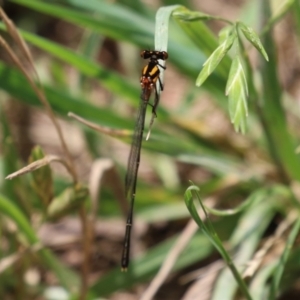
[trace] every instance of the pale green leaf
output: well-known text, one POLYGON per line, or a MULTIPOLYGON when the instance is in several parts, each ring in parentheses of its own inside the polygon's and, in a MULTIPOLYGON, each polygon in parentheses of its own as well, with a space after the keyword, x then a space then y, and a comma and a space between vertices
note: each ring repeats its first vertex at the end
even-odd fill
POLYGON ((203 68, 198 76, 198 77, 196 81, 196 86, 201 86, 202 84, 207 78, 214 70, 219 64, 231 47, 235 39, 236 35, 234 32, 232 34, 228 36, 225 40, 211 55, 206 61, 203 66, 203 68))
POLYGON ((229 99, 229 112, 231 120, 234 125, 236 131, 239 131, 239 128, 243 134, 246 130, 246 119, 248 115, 247 98, 248 94, 248 90, 247 83, 243 67, 239 57, 237 56, 233 61, 231 67, 227 84, 226 89, 226 93, 229 99))
POLYGON ((268 61, 268 56, 259 38, 255 31, 250 27, 242 23, 239 23, 239 27, 242 31, 244 35, 251 44, 262 54, 264 58, 268 61))

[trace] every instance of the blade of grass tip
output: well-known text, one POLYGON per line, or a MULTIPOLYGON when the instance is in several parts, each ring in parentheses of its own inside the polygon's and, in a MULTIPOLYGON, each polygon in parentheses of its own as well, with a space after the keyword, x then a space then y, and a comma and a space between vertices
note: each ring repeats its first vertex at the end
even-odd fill
MULTIPOLYGON (((175 9, 179 7, 179 5, 171 5, 173 6, 168 6, 160 8, 156 13, 155 34, 155 41, 154 39, 155 50, 167 52, 168 46, 168 34, 169 20, 172 13, 175 9)), ((163 86, 164 80, 164 68, 160 68, 160 83, 159 80, 156 83, 156 89, 158 100, 158 102, 160 97, 161 91, 161 83, 163 86)), ((153 113, 151 118, 148 132, 146 138, 147 141, 150 136, 153 123, 155 118, 157 114, 153 113)), ((159 60, 159 65, 165 66, 165 60, 159 60)))
MULTIPOLYGON (((170 17, 173 11, 182 6, 178 5, 170 5, 172 6, 168 6, 162 7, 157 11, 156 16, 154 44, 155 44, 155 49, 161 51, 166 51, 167 53, 168 45, 169 25, 170 17)), ((164 74, 164 69, 161 69, 160 76, 162 84, 163 84, 164 74)), ((164 66, 165 65, 165 61, 160 60, 160 64, 164 66)), ((160 95, 160 87, 157 81, 158 92, 160 95)))
MULTIPOLYGON (((299 171, 300 165, 299 156, 298 158, 294 151, 295 147, 295 142, 293 137, 287 127, 285 112, 282 106, 282 89, 277 74, 277 59, 276 48, 272 34, 272 32, 266 32, 262 37, 262 42, 269 57, 269 63, 266 63, 265 60, 261 60, 261 69, 263 93, 263 102, 260 108, 263 127, 266 135, 269 149, 269 151, 279 171, 282 178, 285 182, 289 182, 290 179, 300 180, 300 175, 299 171)), ((268 1, 262 1, 260 11, 262 20, 269 20, 271 13, 268 1)))
POLYGON ((279 262, 275 270, 271 286, 270 297, 269 299, 274 300, 276 299, 276 296, 278 292, 279 288, 280 281, 283 275, 283 272, 289 256, 293 245, 297 236, 299 232, 300 226, 300 218, 298 217, 288 237, 285 248, 283 252, 279 262))
POLYGON ((179 5, 173 5, 169 6, 161 7, 157 12, 156 16, 155 35, 155 49, 161 51, 167 51, 168 41, 168 30, 169 20, 171 15, 173 11, 182 6, 179 5))

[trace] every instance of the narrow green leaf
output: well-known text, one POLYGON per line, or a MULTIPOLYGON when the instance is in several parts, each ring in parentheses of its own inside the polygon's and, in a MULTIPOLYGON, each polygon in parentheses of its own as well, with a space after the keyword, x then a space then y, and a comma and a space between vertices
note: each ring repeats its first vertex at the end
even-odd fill
POLYGON ((246 119, 248 115, 247 98, 248 94, 248 90, 247 83, 245 75, 242 64, 238 55, 233 61, 231 67, 227 84, 226 89, 226 93, 229 99, 229 112, 231 121, 234 125, 236 131, 239 131, 240 128, 243 134, 246 130, 246 119))
POLYGON ((206 61, 203 66, 204 66, 197 78, 196 82, 196 86, 201 86, 202 84, 207 78, 214 70, 219 64, 220 62, 229 50, 231 47, 236 37, 236 35, 234 31, 233 31, 231 35, 227 36, 227 37, 223 43, 216 49, 206 61))
MULTIPOLYGON (((275 165, 278 170, 280 175, 283 180, 300 180, 300 161, 295 152, 295 145, 296 139, 293 135, 287 123, 287 117, 283 105, 282 95, 284 91, 283 90, 278 77, 278 55, 272 32, 267 32, 262 36, 262 40, 268 54, 270 62, 268 63, 263 59, 261 63, 261 73, 262 83, 261 87, 262 93, 261 97, 263 105, 260 111, 262 125, 264 129, 269 150, 275 165)), ((260 18, 267 21, 270 17, 269 1, 262 1, 261 4, 262 7, 261 11, 262 15, 260 18)))
POLYGON ((156 12, 155 33, 155 49, 159 49, 161 51, 167 51, 168 42, 169 24, 170 17, 173 11, 179 8, 181 6, 177 5, 173 5, 169 6, 162 7, 156 12))
POLYGON ((268 56, 257 34, 252 28, 240 22, 239 21, 238 26, 242 31, 244 35, 251 44, 260 52, 267 61, 269 60, 268 56))
POLYGON ((111 4, 104 1, 88 0, 90 1, 68 1, 71 5, 68 6, 53 2, 37 0, 12 0, 12 2, 22 5, 45 14, 54 16, 83 27, 92 29, 106 36, 109 36, 115 39, 119 39, 141 45, 144 44, 149 44, 153 35, 151 27, 152 24, 150 20, 114 2, 113 9, 111 4))
MULTIPOLYGON (((169 27, 169 23, 170 17, 173 11, 179 7, 181 7, 178 5, 173 5, 169 6, 166 6, 159 9, 156 14, 155 31, 155 35, 154 39, 155 49, 159 49, 161 51, 165 51, 167 52, 168 45, 169 27)), ((160 70, 160 78, 162 85, 164 82, 164 70, 162 67, 160 70)), ((157 81, 156 85, 159 96, 161 92, 160 83, 157 81)), ((165 61, 161 60, 160 63, 163 66, 165 66, 165 61)), ((153 114, 152 119, 156 116, 153 114)))
MULTIPOLYGON (((117 127, 129 127, 129 122, 119 116, 109 108, 98 107, 89 103, 86 99, 75 97, 69 93, 61 91, 59 89, 44 85, 43 88, 50 104, 56 113, 66 116, 69 111, 79 114, 82 117, 94 122, 98 122, 99 124, 116 128, 117 127)), ((41 106, 41 105, 36 95, 28 83, 24 80, 24 76, 17 69, 7 66, 0 62, 0 76, 1 88, 14 97, 29 105, 41 106)), ((19 168, 15 167, 13 171, 17 170, 19 168)), ((7 172, 6 175, 7 175, 13 172, 7 172)))

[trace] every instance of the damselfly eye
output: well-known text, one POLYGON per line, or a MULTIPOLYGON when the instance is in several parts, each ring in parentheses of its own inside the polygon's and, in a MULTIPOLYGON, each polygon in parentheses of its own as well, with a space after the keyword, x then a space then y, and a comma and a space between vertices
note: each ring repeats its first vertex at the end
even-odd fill
POLYGON ((140 55, 142 58, 146 58, 145 57, 146 50, 142 50, 144 51, 141 51, 140 55))
POLYGON ((160 52, 162 53, 163 57, 164 60, 168 59, 168 53, 164 51, 160 52))

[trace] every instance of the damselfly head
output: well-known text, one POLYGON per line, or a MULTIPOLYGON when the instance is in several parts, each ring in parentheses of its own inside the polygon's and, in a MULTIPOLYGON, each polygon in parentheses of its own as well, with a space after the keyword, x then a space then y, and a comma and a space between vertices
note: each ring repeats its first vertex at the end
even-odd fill
POLYGON ((162 60, 166 60, 168 57, 168 53, 164 51, 147 50, 143 50, 141 53, 141 57, 145 59, 150 59, 152 61, 157 61, 158 59, 162 60))

